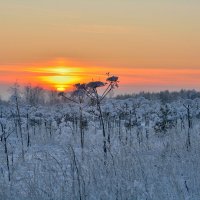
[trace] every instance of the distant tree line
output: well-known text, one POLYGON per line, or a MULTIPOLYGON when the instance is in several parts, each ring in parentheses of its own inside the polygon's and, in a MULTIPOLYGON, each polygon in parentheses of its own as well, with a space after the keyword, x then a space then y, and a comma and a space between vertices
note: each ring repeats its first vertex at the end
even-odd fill
POLYGON ((192 99, 200 98, 200 91, 192 90, 185 90, 183 89, 179 91, 168 91, 168 90, 157 92, 143 92, 132 94, 117 95, 116 98, 117 99, 124 99, 131 98, 144 97, 145 99, 152 100, 159 100, 163 103, 168 103, 179 100, 180 99, 189 99, 194 100, 192 99))
MULTIPOLYGON (((39 86, 33 86, 30 84, 28 84, 23 87, 15 83, 11 89, 10 92, 11 95, 9 100, 12 99, 13 94, 14 92, 13 91, 17 90, 17 91, 25 103, 32 105, 57 104, 65 102, 68 102, 68 100, 64 98, 60 98, 57 91, 55 90, 47 90, 39 86)), ((135 98, 142 97, 148 100, 158 100, 162 102, 160 103, 169 103, 183 99, 189 99, 193 100, 197 98, 200 98, 200 91, 194 90, 188 90, 182 89, 179 91, 171 91, 167 90, 158 92, 145 92, 143 91, 138 93, 126 94, 121 94, 114 97, 116 99, 122 100, 130 98, 135 98)), ((5 104, 8 102, 4 100, 3 101, 0 95, 0 104, 5 104)), ((68 91, 69 95, 74 92, 72 91, 73 92, 69 92, 68 91)), ((110 99, 110 96, 105 97, 110 99)), ((111 99, 114 96, 112 95, 111 99)))

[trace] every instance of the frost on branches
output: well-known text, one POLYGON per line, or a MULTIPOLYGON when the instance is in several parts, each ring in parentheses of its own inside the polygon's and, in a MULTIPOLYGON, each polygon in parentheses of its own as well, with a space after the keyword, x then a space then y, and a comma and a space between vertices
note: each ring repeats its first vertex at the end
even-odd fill
POLYGON ((0 200, 23 200, 27 199, 38 200, 63 200, 67 199, 92 200, 105 200, 109 199, 128 200, 138 199, 143 200, 156 200, 199 199, 200 194, 200 175, 199 171, 200 161, 200 136, 199 132, 200 128, 200 97, 198 93, 193 91, 174 93, 165 92, 153 94, 143 93, 136 95, 123 96, 114 98, 108 98, 109 91, 118 88, 118 77, 109 76, 105 82, 94 81, 89 83, 75 85, 71 93, 61 93, 59 97, 57 93, 51 92, 44 95, 44 91, 30 87, 23 89, 16 85, 13 89, 9 102, 0 101, 0 200), (40 98, 34 98, 34 93, 41 94, 40 98), (42 98, 43 95, 49 97, 49 102, 42 98))

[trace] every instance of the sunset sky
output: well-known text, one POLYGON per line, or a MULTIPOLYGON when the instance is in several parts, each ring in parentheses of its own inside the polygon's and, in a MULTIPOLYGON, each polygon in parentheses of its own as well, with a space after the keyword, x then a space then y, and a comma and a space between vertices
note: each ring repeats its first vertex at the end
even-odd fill
POLYGON ((189 88, 200 89, 200 0, 194 0, 108 0, 0 0, 0 95, 4 95, 10 85, 16 81, 22 84, 32 83, 34 85, 40 85, 46 89, 69 90, 73 83, 95 80, 99 80, 103 81, 107 72, 120 77, 120 87, 117 93, 131 93, 143 90, 147 91, 172 90, 177 90, 182 88, 189 89, 189 88))

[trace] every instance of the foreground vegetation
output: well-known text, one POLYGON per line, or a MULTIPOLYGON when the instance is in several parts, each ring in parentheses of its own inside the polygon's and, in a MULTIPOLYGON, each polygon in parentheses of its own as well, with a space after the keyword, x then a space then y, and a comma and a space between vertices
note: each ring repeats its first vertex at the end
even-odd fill
POLYGON ((200 175, 199 171, 200 161, 199 153, 200 149, 199 141, 200 137, 200 99, 195 91, 183 91, 174 97, 168 95, 170 99, 162 98, 158 95, 152 94, 147 95, 143 94, 109 99, 105 97, 99 100, 98 90, 96 94, 88 90, 96 99, 81 94, 84 85, 77 85, 74 93, 68 94, 51 94, 48 103, 42 97, 42 90, 28 86, 21 94, 17 85, 13 88, 11 97, 8 102, 1 102, 0 111, 0 199, 13 199, 17 200, 30 199, 36 200, 43 199, 64 199, 94 200, 99 199, 105 200, 114 199, 118 200, 131 199, 147 200, 190 199, 198 199, 200 195, 200 175))

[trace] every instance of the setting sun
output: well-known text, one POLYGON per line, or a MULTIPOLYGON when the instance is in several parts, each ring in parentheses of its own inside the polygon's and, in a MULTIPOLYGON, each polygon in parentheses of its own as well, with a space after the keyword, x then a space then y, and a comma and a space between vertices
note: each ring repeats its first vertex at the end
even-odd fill
POLYGON ((40 77, 38 77, 41 82, 48 87, 52 89, 54 89, 58 91, 62 91, 69 90, 72 86, 75 83, 79 81, 80 81, 80 77, 77 77, 79 76, 72 74, 74 73, 79 70, 77 69, 73 69, 65 67, 53 67, 55 68, 50 67, 48 68, 46 68, 46 72, 50 74, 52 73, 52 75, 38 76, 40 77))
POLYGON ((66 90, 66 87, 61 85, 56 85, 56 90, 60 92, 62 92, 66 90))

